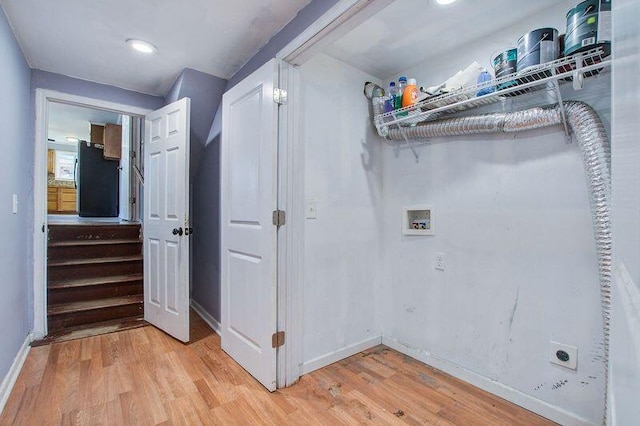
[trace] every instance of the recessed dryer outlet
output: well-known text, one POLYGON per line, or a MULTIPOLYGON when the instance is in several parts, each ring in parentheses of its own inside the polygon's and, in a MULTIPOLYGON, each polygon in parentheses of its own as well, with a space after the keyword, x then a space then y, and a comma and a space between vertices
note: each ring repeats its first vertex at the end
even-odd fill
POLYGON ((417 206, 406 206, 402 208, 402 218, 403 234, 408 235, 435 235, 435 221, 433 208, 430 206, 421 205, 417 206))
POLYGON ((551 340, 550 347, 549 358, 550 362, 573 370, 577 369, 577 358, 578 349, 575 347, 552 341, 551 340))

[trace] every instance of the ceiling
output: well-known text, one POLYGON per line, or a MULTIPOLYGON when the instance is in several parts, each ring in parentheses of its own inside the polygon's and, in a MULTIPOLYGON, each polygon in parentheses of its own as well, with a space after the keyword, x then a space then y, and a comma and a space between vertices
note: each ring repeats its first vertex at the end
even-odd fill
POLYGON ((88 1, 84 0, 0 0, 30 67, 155 95, 165 96, 182 69, 186 67, 227 79, 237 71, 311 0, 246 0, 236 1, 214 0, 139 0, 128 2, 117 0, 88 1), (155 45, 158 50, 156 54, 147 56, 131 50, 124 42, 131 38, 142 39, 155 45))
POLYGON ((78 106, 65 104, 54 102, 49 102, 49 118, 47 139, 54 139, 56 143, 63 144, 76 145, 76 143, 66 141, 66 136, 75 137, 81 140, 90 141, 90 123, 103 125, 107 123, 117 124, 121 124, 121 115, 117 113, 78 106))
POLYGON ((506 24, 522 21, 534 14, 564 1, 554 0, 493 0, 489 1, 461 0, 446 6, 439 5, 433 0, 398 0, 393 3, 351 31, 324 51, 330 55, 342 61, 350 64, 378 78, 383 79, 430 59, 453 51, 461 46, 494 33, 506 24))

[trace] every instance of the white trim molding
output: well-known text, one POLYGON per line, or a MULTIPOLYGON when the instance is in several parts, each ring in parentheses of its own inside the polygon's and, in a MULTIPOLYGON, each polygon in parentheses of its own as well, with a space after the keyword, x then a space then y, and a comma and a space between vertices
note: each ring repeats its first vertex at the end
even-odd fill
POLYGON ((41 339, 47 335, 47 320, 46 313, 47 299, 46 284, 47 280, 46 269, 46 261, 47 195, 47 176, 46 172, 47 156, 47 132, 49 113, 49 103, 54 102, 111 111, 132 116, 144 116, 152 111, 144 108, 91 98, 45 89, 35 89, 35 113, 34 186, 34 194, 33 251, 34 255, 33 270, 33 298, 34 302, 33 315, 33 340, 41 339))
POLYGON ((0 386, 0 413, 2 413, 12 390, 15 384, 29 352, 30 350, 30 344, 33 339, 33 334, 28 334, 15 357, 13 362, 9 370, 3 380, 0 386))
POLYGON ((421 349, 412 347, 387 336, 382 336, 382 344, 392 349, 426 364, 490 393, 556 422, 566 426, 580 426, 593 425, 588 420, 570 412, 503 384, 488 377, 479 374, 421 349))
POLYGON ((396 0, 341 0, 313 23, 276 54, 276 58, 284 60, 293 65, 301 65, 318 53, 331 43, 346 34, 358 25, 396 0))
MULTIPOLYGON (((286 343, 277 351, 277 384, 279 388, 289 386, 297 382, 301 375, 318 368, 327 360, 335 359, 325 365, 367 348, 369 343, 356 345, 303 364, 303 310, 304 216, 304 143, 300 139, 300 121, 296 113, 299 97, 300 81, 296 68, 338 37, 347 32, 395 0, 341 0, 314 22, 275 55, 279 63, 279 87, 287 91, 288 101, 279 108, 278 138, 279 168, 278 208, 287 213, 287 225, 278 230, 278 329, 286 332, 286 343)), ((379 344, 380 338, 376 338, 371 345, 379 344)))
POLYGON ((303 363, 302 366, 302 373, 306 374, 324 367, 349 357, 361 352, 372 348, 381 344, 382 340, 381 336, 376 336, 331 352, 327 353, 303 363))
POLYGON ((206 323, 219 335, 221 335, 221 323, 217 320, 210 314, 199 304, 195 300, 191 299, 190 304, 191 307, 202 319, 206 323))

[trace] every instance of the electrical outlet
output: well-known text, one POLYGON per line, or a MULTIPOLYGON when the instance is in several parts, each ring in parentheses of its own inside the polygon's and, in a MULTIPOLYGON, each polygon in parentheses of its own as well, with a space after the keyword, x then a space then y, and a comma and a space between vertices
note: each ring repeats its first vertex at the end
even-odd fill
POLYGON ((435 259, 434 268, 438 270, 444 270, 445 268, 445 254, 443 253, 436 253, 435 255, 435 259))
POLYGON ((316 219, 317 215, 317 204, 315 199, 307 199, 306 202, 306 218, 309 219, 316 219))
POLYGON ((550 362, 573 370, 577 370, 578 349, 575 347, 552 341, 551 340, 550 345, 549 357, 550 362))

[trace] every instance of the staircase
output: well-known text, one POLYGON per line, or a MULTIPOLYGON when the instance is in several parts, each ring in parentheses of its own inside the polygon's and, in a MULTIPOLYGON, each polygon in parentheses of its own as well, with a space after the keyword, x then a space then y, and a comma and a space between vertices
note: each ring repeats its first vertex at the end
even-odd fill
POLYGON ((143 319, 143 258, 139 224, 92 224, 50 224, 48 238, 48 335, 42 343, 67 340, 146 325, 143 319))

